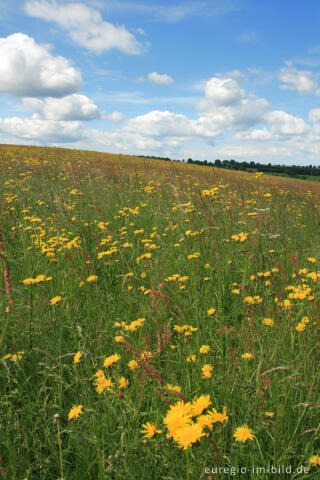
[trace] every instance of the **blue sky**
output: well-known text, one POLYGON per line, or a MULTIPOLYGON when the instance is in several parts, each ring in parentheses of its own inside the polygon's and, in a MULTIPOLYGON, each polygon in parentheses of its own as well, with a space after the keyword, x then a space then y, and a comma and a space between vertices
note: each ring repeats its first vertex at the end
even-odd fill
POLYGON ((264 163, 305 164, 320 165, 320 39, 319 35, 320 3, 313 0, 209 0, 187 1, 123 0, 115 1, 11 0, 10 5, 0 0, 0 143, 61 146, 120 153, 168 156, 172 158, 255 160, 264 163))

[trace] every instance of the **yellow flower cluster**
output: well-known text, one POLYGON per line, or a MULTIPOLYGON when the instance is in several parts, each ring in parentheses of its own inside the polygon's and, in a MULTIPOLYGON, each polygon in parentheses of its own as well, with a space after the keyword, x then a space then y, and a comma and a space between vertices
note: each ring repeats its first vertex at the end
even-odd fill
POLYGON ((51 281, 52 279, 52 277, 46 277, 45 275, 41 274, 40 274, 36 276, 38 277, 32 278, 27 278, 23 280, 23 284, 28 285, 33 285, 42 282, 47 281, 51 281))
POLYGON ((192 334, 198 330, 198 328, 190 325, 182 325, 184 326, 175 325, 173 330, 180 334, 184 334, 185 337, 191 336, 192 334))
POLYGON ((244 242, 247 240, 249 234, 245 232, 240 232, 239 234, 235 234, 231 236, 231 239, 235 242, 243 243, 244 242))
POLYGON ((115 326, 121 329, 121 331, 127 331, 131 332, 131 333, 135 331, 144 324, 145 320, 145 318, 138 318, 138 319, 133 321, 129 324, 123 321, 121 322, 115 322, 115 326))
POLYGON ((258 304, 262 302, 262 298, 259 296, 248 296, 244 298, 244 303, 246 303, 250 305, 253 305, 258 304))
POLYGON ((228 419, 225 408, 221 414, 215 408, 205 414, 202 413, 211 405, 210 395, 202 395, 198 398, 194 398, 193 402, 187 402, 179 401, 170 407, 163 421, 168 431, 167 437, 172 439, 177 443, 179 447, 185 450, 189 449, 193 444, 198 442, 203 437, 207 435, 206 430, 212 430, 213 424, 218 422, 222 423, 228 419))
POLYGON ((16 362, 17 360, 21 360, 23 356, 26 353, 23 351, 18 351, 17 353, 13 354, 6 354, 3 358, 3 360, 10 360, 16 362))

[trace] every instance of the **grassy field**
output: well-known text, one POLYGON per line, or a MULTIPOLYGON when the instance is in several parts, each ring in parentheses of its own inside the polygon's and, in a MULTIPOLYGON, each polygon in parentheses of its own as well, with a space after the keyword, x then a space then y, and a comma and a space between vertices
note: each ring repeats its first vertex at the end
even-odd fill
MULTIPOLYGON (((301 180, 311 182, 320 182, 320 178, 319 176, 307 175, 303 174, 305 175, 296 175, 296 177, 294 177, 294 180, 301 180)), ((291 177, 287 174, 274 172, 268 172, 264 175, 279 176, 293 179, 293 177, 291 177)))
POLYGON ((2 208, 1 227, 0 406, 0 479, 29 480, 103 480, 170 480, 230 478, 318 479, 320 474, 319 373, 319 339, 320 185, 276 177, 100 153, 33 147, 0 146, 2 208))

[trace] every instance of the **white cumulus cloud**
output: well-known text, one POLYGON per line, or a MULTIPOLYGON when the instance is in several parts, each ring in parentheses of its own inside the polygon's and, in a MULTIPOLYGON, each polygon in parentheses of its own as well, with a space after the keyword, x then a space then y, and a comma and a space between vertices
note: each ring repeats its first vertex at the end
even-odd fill
POLYGON ((207 117, 207 121, 211 121, 218 128, 225 128, 231 130, 244 130, 254 126, 262 121, 265 110, 268 106, 268 102, 263 98, 258 98, 254 96, 246 94, 245 90, 241 88, 239 84, 235 79, 228 78, 213 77, 207 81, 205 88, 205 100, 199 101, 198 106, 199 111, 202 112, 202 117, 207 117))
POLYGON ((206 98, 218 106, 224 105, 225 106, 232 105, 240 103, 241 99, 245 98, 245 91, 241 89, 237 81, 230 78, 223 78, 213 77, 206 83, 205 92, 206 98))
POLYGON ((310 122, 314 123, 320 120, 320 108, 318 108, 310 110, 309 114, 309 118, 308 116, 310 122))
POLYGON ((80 139, 86 136, 86 131, 80 122, 46 120, 20 117, 12 117, 8 118, 0 118, 0 133, 3 133, 8 136, 21 140, 27 140, 38 141, 44 144, 53 142, 62 143, 76 142, 80 139))
POLYGON ((262 129, 254 129, 248 132, 240 132, 236 133, 235 138, 239 139, 250 140, 270 140, 273 136, 265 127, 262 129))
POLYGON ((245 78, 246 76, 245 74, 237 69, 235 69, 231 71, 226 73, 225 76, 228 77, 238 78, 242 77, 245 78))
POLYGON ((125 119, 125 115, 118 111, 114 111, 110 114, 105 117, 115 123, 120 123, 124 121, 125 119))
POLYGON ((60 4, 54 0, 49 1, 45 0, 28 0, 25 5, 25 13, 30 16, 55 23, 68 31, 70 37, 74 42, 88 50, 98 53, 112 49, 118 49, 128 54, 139 54, 142 50, 142 45, 136 40, 135 36, 131 33, 122 25, 118 26, 103 20, 99 11, 82 3, 76 3, 60 4))
POLYGON ((36 97, 41 96, 62 97, 74 92, 81 86, 82 82, 81 73, 73 67, 72 67, 67 59, 61 56, 52 56, 49 52, 47 47, 37 44, 33 38, 21 33, 16 33, 4 38, 0 38, 0 93, 7 93, 19 97, 36 97))
POLYGON ((139 76, 136 80, 137 83, 142 83, 148 81, 152 83, 154 83, 162 85, 167 85, 172 83, 173 82, 173 78, 167 74, 160 74, 156 72, 152 72, 148 74, 146 78, 142 76, 139 76))
POLYGON ((208 121, 204 116, 197 119, 189 119, 186 115, 173 113, 168 111, 160 111, 156 110, 134 118, 127 121, 125 129, 136 132, 141 131, 145 136, 156 137, 163 137, 167 138, 172 137, 183 139, 195 137, 209 137, 218 135, 220 131, 213 122, 208 121))
POLYGON ((160 74, 156 72, 150 72, 147 77, 150 82, 156 83, 158 84, 167 85, 173 82, 173 78, 170 76, 166 74, 160 74))
POLYGON ((265 114, 265 119, 267 123, 271 125, 271 129, 273 134, 280 135, 303 135, 311 128, 305 123, 304 119, 296 117, 284 111, 279 110, 275 110, 265 114))
POLYGON ((317 82, 312 78, 312 72, 307 70, 301 71, 294 68, 290 62, 288 62, 286 67, 280 68, 279 78, 283 85, 279 85, 281 89, 292 90, 297 90, 301 94, 309 94, 314 93, 318 94, 317 90, 318 86, 317 82))
POLYGON ((53 98, 51 97, 47 98, 43 101, 36 98, 23 98, 23 104, 26 109, 35 111, 34 118, 37 118, 51 120, 64 120, 69 121, 102 119, 102 115, 98 108, 93 101, 84 95, 77 94, 73 94, 62 98, 53 98))

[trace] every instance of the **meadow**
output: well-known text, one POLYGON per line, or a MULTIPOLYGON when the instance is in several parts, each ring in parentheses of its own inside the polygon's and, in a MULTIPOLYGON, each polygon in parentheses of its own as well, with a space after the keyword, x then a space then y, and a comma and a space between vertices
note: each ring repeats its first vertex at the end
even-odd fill
POLYGON ((1 268, 0 361, 0 479, 21 480, 150 480, 190 480, 222 478, 257 478, 318 479, 320 474, 319 372, 320 184, 242 172, 125 156, 63 149, 1 145, 0 150, 1 188, 2 193, 0 236, 1 268))

